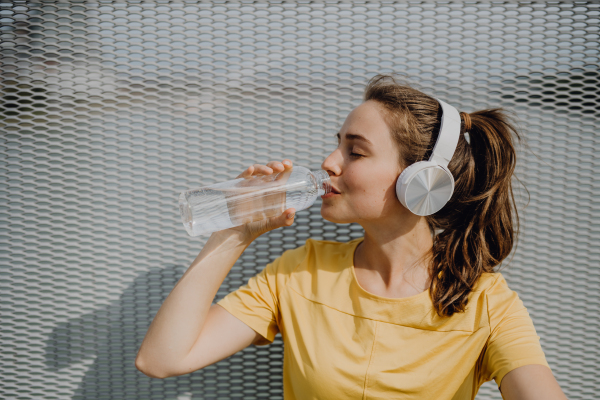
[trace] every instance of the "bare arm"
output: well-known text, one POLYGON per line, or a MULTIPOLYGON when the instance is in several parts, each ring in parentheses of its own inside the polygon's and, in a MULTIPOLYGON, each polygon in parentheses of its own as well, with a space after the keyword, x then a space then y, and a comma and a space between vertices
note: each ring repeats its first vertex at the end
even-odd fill
MULTIPOLYGON (((216 362, 246 347, 255 341, 258 334, 245 324, 218 305, 210 306, 220 286, 236 261, 253 240, 267 231, 292 224, 294 217, 287 218, 287 214, 296 210, 288 209, 278 216, 213 233, 208 240, 202 250, 175 286, 155 316, 140 347, 135 363, 137 369, 151 377, 162 378, 191 372, 216 362)), ((250 176, 254 174, 268 174, 285 169, 283 163, 271 162, 272 168, 256 164, 248 168, 241 176, 250 176)), ((288 168, 292 168, 290 160, 288 168)))
POLYGON ((168 376, 188 354, 199 335, 207 316, 210 307, 218 289, 226 276, 239 257, 249 244, 238 237, 235 232, 222 231, 213 233, 202 250, 176 285, 162 305, 153 320, 140 347, 136 360, 136 367, 148 375, 156 377, 168 376))
POLYGON ((531 364, 523 366, 515 369, 506 374, 501 383, 500 387, 502 396, 504 400, 567 400, 567 398, 562 391, 551 370, 544 365, 531 364))

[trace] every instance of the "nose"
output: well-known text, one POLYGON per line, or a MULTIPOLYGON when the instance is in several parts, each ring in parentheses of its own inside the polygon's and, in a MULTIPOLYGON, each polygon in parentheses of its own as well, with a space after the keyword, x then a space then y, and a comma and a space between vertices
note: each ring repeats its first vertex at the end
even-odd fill
POLYGON ((338 175, 341 173, 341 169, 339 161, 337 157, 338 150, 336 149, 323 161, 321 165, 321 169, 327 171, 330 176, 333 175, 338 175))

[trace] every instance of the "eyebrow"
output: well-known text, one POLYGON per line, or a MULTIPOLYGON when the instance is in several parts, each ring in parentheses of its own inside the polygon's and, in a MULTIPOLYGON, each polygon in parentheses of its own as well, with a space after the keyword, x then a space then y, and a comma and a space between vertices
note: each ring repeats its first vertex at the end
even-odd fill
MULTIPOLYGON (((345 136, 347 141, 348 140, 357 140, 362 141, 370 145, 373 145, 371 141, 360 135, 351 133, 347 133, 345 136)), ((337 141, 341 140, 339 131, 336 135, 336 138, 339 140, 337 141)))

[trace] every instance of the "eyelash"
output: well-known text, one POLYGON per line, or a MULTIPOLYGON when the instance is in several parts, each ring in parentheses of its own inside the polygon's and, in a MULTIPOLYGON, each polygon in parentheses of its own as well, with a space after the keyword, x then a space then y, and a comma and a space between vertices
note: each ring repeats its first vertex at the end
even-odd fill
MULTIPOLYGON (((350 155, 352 158, 356 158, 365 157, 362 155, 357 153, 351 152, 350 151, 350 155)), ((338 145, 339 147, 339 143, 338 141, 338 145)))

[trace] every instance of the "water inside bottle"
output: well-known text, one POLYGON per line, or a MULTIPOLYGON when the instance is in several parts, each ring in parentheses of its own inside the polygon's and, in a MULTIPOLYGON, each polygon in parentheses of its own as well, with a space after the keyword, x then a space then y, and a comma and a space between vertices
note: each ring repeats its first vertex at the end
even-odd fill
POLYGON ((217 231, 279 215, 284 211, 286 194, 285 185, 290 175, 290 170, 278 174, 253 176, 215 184, 211 186, 185 192, 180 195, 180 211, 183 223, 188 233, 192 236, 217 231))
POLYGON ((214 232, 232 227, 233 225, 229 217, 229 213, 227 208, 225 195, 222 191, 208 188, 196 189, 181 194, 179 200, 180 211, 182 218, 183 225, 190 236, 196 236, 214 232))
POLYGON ((328 180, 322 181, 324 173, 311 174, 309 170, 297 167, 291 171, 286 171, 276 174, 255 176, 219 183, 206 187, 181 193, 179 201, 181 217, 186 230, 192 237, 238 226, 250 222, 262 220, 266 218, 280 216, 286 209, 293 208, 298 211, 308 208, 313 204, 319 194, 328 190, 322 186, 330 184, 328 180))

